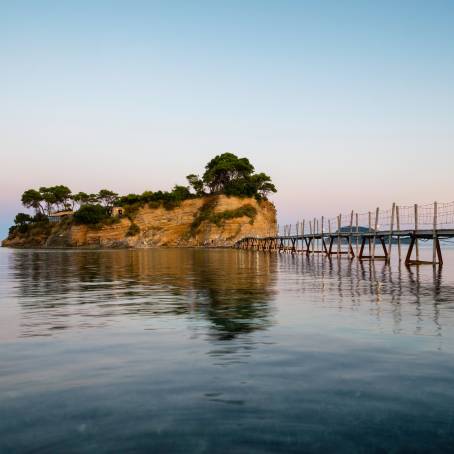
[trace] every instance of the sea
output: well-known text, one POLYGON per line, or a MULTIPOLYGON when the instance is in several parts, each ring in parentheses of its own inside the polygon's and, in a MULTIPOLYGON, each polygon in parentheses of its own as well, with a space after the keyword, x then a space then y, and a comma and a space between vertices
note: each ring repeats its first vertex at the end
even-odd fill
POLYGON ((394 256, 392 262, 362 262, 344 257, 311 256, 228 249, 50 250, 26 250, 0 249, 0 453, 303 453, 402 453, 454 452, 454 248, 443 245, 444 267, 427 265, 407 267, 394 256))

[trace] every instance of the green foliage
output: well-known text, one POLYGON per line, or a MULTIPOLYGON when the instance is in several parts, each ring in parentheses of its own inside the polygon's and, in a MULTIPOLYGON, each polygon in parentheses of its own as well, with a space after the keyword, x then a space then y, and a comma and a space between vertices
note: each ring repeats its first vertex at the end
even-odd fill
POLYGON ((276 192, 276 188, 271 182, 271 178, 262 172, 258 174, 254 174, 249 176, 236 179, 229 182, 224 191, 226 195, 241 197, 254 197, 258 200, 265 199, 270 192, 276 192))
POLYGON ((117 203, 118 206, 122 206, 138 204, 142 204, 148 200, 144 199, 141 195, 135 194, 129 194, 118 198, 117 203))
POLYGON ((109 215, 109 216, 105 218, 102 222, 103 227, 104 226, 108 226, 120 223, 121 221, 122 220, 118 217, 109 215))
POLYGON ((222 227, 224 225, 225 221, 237 218, 246 217, 250 218, 250 222, 252 225, 257 214, 256 208, 249 204, 246 204, 234 210, 226 210, 219 212, 214 212, 217 202, 216 197, 211 197, 199 210, 191 225, 191 234, 194 234, 202 223, 206 221, 207 222, 214 224, 218 227, 222 227))
POLYGON ((32 222, 35 223, 47 223, 49 222, 48 217, 43 213, 39 212, 35 214, 36 215, 32 218, 32 222))
MULTIPOLYGON (((225 153, 215 157, 206 165, 203 177, 203 183, 207 185, 212 193, 223 193, 229 196, 246 197, 254 197, 258 200, 265 199, 270 192, 276 192, 275 186, 273 185, 269 176, 263 173, 254 174, 254 168, 247 158, 239 158, 235 155, 231 153, 225 153)), ((195 175, 190 176, 195 178, 195 175)))
POLYGON ((74 194, 72 197, 73 202, 81 207, 83 205, 90 203, 91 198, 90 195, 84 192, 81 192, 74 194))
POLYGON ((201 207, 198 212, 193 221, 190 229, 192 234, 194 234, 202 223, 209 220, 212 215, 217 204, 217 201, 215 197, 209 197, 201 207))
POLYGON ((187 186, 175 185, 172 191, 158 191, 154 192, 150 191, 145 191, 142 195, 134 194, 129 194, 126 196, 120 197, 117 201, 117 205, 124 207, 126 216, 133 217, 139 208, 147 204, 151 208, 157 208, 162 205, 166 209, 170 210, 178 206, 184 200, 194 197, 187 186))
POLYGON ((11 226, 10 226, 8 230, 8 238, 12 238, 15 234, 17 231, 17 226, 15 225, 11 226))
POLYGON ((27 208, 32 208, 36 210, 34 211, 38 211, 43 212, 44 210, 42 205, 43 199, 42 194, 38 191, 34 189, 30 189, 25 191, 22 195, 21 200, 22 204, 27 208))
POLYGON ((182 201, 191 198, 191 194, 189 188, 185 186, 179 185, 175 185, 170 194, 171 198, 172 198, 178 201, 182 201))
POLYGON ((259 200, 260 199, 266 199, 270 192, 276 193, 277 191, 276 187, 271 181, 270 177, 264 173, 258 173, 250 176, 249 180, 255 193, 255 197, 259 200))
POLYGON ((235 155, 231 153, 226 153, 216 156, 206 165, 203 177, 203 181, 210 189, 212 193, 222 193, 228 185, 233 181, 242 178, 246 178, 254 172, 254 168, 247 158, 239 158, 235 155))
POLYGON ((112 191, 105 189, 101 189, 98 194, 97 197, 98 201, 102 204, 107 207, 113 207, 118 198, 118 194, 112 191))
POLYGON ((156 209, 160 207, 162 203, 160 202, 162 201, 149 201, 148 204, 149 208, 152 209, 156 209))
POLYGON ((74 213, 74 219, 77 223, 84 224, 92 225, 100 223, 108 217, 107 209, 101 205, 97 204, 88 204, 80 207, 79 210, 74 213))
POLYGON ((202 196, 205 194, 204 189, 204 183, 202 179, 197 175, 193 174, 189 174, 191 175, 186 176, 186 178, 188 182, 195 192, 196 196, 202 196))
POLYGON ((131 237, 129 236, 134 236, 140 233, 140 227, 136 224, 133 221, 126 232, 126 236, 131 237))
POLYGON ((29 224, 21 224, 17 225, 17 231, 22 234, 24 234, 28 232, 30 227, 29 224))
POLYGON ((211 223, 215 224, 216 226, 221 227, 225 222, 225 221, 237 218, 246 217, 250 218, 250 222, 252 225, 257 213, 256 208, 249 204, 247 204, 233 210, 227 210, 220 212, 212 214, 209 219, 211 223))
POLYGON ((15 224, 14 228, 10 229, 10 234, 14 233, 12 232, 17 232, 22 234, 26 233, 29 229, 29 225, 33 222, 33 218, 29 215, 25 213, 19 213, 15 216, 14 223, 15 224))
POLYGON ((29 215, 25 213, 19 213, 15 216, 14 223, 17 225, 24 225, 29 223, 33 221, 33 218, 29 215))
POLYGON ((47 216, 39 211, 34 217, 26 213, 19 213, 15 216, 14 223, 15 225, 9 228, 9 237, 11 237, 17 233, 22 234, 28 233, 34 230, 36 226, 41 230, 46 227, 49 222, 47 216))
POLYGON ((143 205, 143 203, 141 202, 135 202, 135 203, 124 205, 124 216, 132 220, 136 215, 139 210, 143 205))
POLYGON ((40 187, 39 191, 47 207, 47 215, 51 212, 53 205, 56 205, 56 210, 69 209, 71 208, 70 200, 71 198, 71 190, 67 186, 61 185, 58 185, 50 187, 40 187))

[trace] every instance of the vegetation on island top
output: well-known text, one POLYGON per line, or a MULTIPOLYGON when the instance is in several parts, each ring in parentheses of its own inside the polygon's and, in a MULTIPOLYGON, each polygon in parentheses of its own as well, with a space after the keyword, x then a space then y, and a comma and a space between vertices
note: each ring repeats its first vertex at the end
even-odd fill
MULTIPOLYGON (((240 158, 230 152, 215 156, 206 164, 205 171, 202 176, 191 174, 186 177, 188 186, 177 185, 170 191, 146 191, 141 194, 130 194, 122 196, 108 189, 102 189, 96 194, 90 194, 83 192, 73 193, 67 186, 61 185, 26 190, 22 195, 21 200, 23 206, 36 211, 34 216, 24 213, 19 213, 14 220, 14 226, 10 228, 10 234, 16 231, 24 233, 32 226, 45 225, 48 221, 48 216, 64 211, 74 212, 73 221, 80 224, 97 225, 111 222, 111 215, 113 207, 118 206, 124 208, 124 215, 132 220, 136 212, 146 204, 152 208, 163 207, 170 210, 176 207, 184 200, 203 197, 209 195, 221 195, 244 197, 253 197, 259 200, 266 200, 269 193, 277 191, 269 176, 264 173, 255 173, 254 167, 247 158, 240 158)), ((250 217, 252 222, 255 215, 255 210, 250 204, 238 210, 214 214, 212 205, 207 204, 196 217, 193 224, 193 228, 197 228, 205 219, 219 226, 227 219, 244 216, 250 217)), ((139 232, 132 226, 130 236, 139 232)))

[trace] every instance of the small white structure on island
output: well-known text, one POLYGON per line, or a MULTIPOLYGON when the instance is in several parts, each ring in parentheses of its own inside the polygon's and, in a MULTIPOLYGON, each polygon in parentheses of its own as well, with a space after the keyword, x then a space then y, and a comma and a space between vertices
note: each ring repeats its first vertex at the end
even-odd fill
POLYGON ((111 216, 113 217, 117 217, 121 218, 123 216, 124 212, 124 211, 123 207, 119 207, 115 206, 113 208, 112 206, 111 216))
POLYGON ((65 218, 72 216, 74 212, 71 210, 67 210, 65 211, 60 211, 51 213, 47 216, 50 223, 51 222, 56 223, 61 222, 62 219, 65 218))

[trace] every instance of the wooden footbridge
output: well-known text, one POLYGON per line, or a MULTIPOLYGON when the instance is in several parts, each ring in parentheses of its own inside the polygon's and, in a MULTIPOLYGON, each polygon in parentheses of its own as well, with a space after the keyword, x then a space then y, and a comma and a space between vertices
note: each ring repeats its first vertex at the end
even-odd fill
POLYGON ((394 203, 390 209, 384 211, 377 208, 374 212, 341 214, 331 219, 320 218, 298 222, 294 225, 284 225, 282 231, 277 225, 277 232, 264 237, 244 237, 233 246, 240 249, 251 249, 292 253, 313 254, 322 254, 328 256, 345 256, 351 259, 356 257, 360 260, 379 260, 390 261, 393 247, 396 247, 399 260, 404 258, 406 266, 427 264, 442 265, 443 261, 440 240, 454 238, 454 202, 446 203, 436 203, 423 205, 400 206, 394 203), (432 241, 431 257, 427 260, 421 260, 419 241, 432 241), (406 247, 406 252, 402 250, 406 247))

